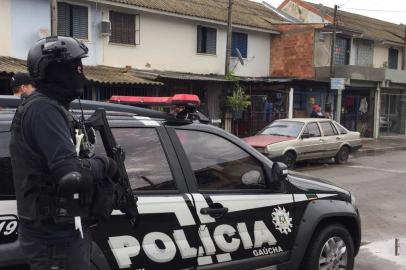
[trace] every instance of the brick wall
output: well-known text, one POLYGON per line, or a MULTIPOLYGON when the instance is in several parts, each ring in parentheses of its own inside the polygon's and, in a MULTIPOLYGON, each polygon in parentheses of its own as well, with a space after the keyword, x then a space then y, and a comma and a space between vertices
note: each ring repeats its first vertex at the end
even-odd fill
POLYGON ((271 47, 270 76, 277 77, 296 77, 302 79, 314 79, 315 75, 314 64, 314 35, 316 26, 312 25, 279 25, 280 35, 272 35, 271 47))

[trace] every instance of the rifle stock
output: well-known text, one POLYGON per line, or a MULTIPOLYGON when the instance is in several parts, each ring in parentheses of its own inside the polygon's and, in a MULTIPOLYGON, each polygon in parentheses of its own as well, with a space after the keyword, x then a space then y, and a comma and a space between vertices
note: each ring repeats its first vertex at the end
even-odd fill
POLYGON ((116 196, 116 200, 115 209, 121 210, 123 212, 130 218, 130 222, 134 225, 136 222, 138 217, 137 202, 137 198, 134 196, 126 170, 124 162, 125 158, 125 152, 117 143, 109 125, 107 119, 105 109, 96 109, 92 116, 87 119, 86 125, 99 131, 107 155, 117 163, 119 174, 119 179, 117 183, 115 192, 116 196))

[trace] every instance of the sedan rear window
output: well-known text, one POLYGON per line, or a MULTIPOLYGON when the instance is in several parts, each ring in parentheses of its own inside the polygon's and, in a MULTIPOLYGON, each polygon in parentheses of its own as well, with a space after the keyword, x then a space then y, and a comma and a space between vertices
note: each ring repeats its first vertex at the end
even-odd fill
POLYGON ((266 135, 275 135, 293 137, 298 137, 298 136, 302 129, 304 125, 305 124, 301 122, 287 121, 276 121, 271 124, 263 129, 259 134, 266 135))

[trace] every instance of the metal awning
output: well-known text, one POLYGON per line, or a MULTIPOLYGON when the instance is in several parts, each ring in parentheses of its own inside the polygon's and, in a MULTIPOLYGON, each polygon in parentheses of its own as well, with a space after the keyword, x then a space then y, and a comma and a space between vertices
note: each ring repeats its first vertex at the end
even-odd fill
MULTIPOLYGON (((138 76, 133 70, 129 70, 124 68, 119 68, 103 66, 84 66, 84 71, 87 78, 91 81, 96 83, 105 84, 113 84, 130 85, 134 84, 139 85, 163 85, 163 83, 152 80, 138 76)), ((5 56, 0 56, 0 74, 5 74, 11 76, 18 72, 27 72, 26 60, 23 60, 5 56)))

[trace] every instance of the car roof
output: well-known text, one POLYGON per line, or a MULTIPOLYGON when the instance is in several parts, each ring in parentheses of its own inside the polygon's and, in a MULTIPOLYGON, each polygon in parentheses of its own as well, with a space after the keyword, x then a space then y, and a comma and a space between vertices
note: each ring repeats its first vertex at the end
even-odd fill
POLYGON ((288 119, 279 119, 274 121, 282 121, 297 122, 301 122, 305 123, 318 121, 321 122, 331 121, 331 119, 325 118, 292 118, 288 119))
MULTIPOLYGON (((107 117, 112 126, 117 126, 124 125, 131 123, 131 125, 150 126, 157 126, 165 124, 188 125, 194 123, 191 120, 177 119, 174 115, 167 113, 149 109, 126 105, 103 102, 84 100, 80 101, 76 100, 71 103, 72 112, 79 117, 81 114, 80 108, 82 108, 86 119, 88 117, 96 110, 101 108, 106 110, 107 117)), ((21 103, 21 99, 17 97, 4 95, 5 96, 0 96, 0 124, 9 125, 11 122, 14 116, 16 108, 21 103)))

